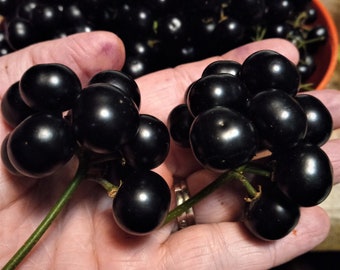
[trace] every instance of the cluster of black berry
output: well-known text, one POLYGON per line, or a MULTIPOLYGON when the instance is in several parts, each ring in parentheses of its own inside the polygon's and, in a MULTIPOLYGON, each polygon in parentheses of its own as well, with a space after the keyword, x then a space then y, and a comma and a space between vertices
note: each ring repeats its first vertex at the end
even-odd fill
MULTIPOLYGON (((320 147, 329 139, 332 131, 332 118, 326 107, 315 97, 305 94, 298 94, 300 79, 297 67, 284 56, 270 50, 263 50, 250 55, 243 64, 232 61, 219 61, 211 63, 203 72, 202 76, 188 87, 184 103, 174 108, 169 116, 169 128, 172 139, 183 147, 190 147, 193 154, 202 166, 214 171, 223 172, 251 164, 254 157, 259 151, 266 151, 271 154, 263 160, 264 165, 270 169, 270 181, 261 184, 262 188, 259 196, 253 193, 245 212, 245 225, 259 237, 267 239, 277 239, 283 237, 293 229, 299 218, 299 206, 307 207, 317 205, 327 197, 332 187, 332 166, 327 156, 320 147)), ((248 169, 241 170, 241 175, 248 169)))
POLYGON ((171 136, 175 142, 185 147, 190 147, 194 156, 204 168, 239 177, 244 182, 246 173, 257 171, 256 175, 266 175, 265 180, 260 177, 260 192, 249 191, 254 182, 248 185, 250 198, 245 211, 245 224, 258 237, 271 240, 281 238, 291 231, 299 220, 299 206, 309 207, 318 204, 328 196, 332 186, 332 169, 328 156, 319 148, 329 139, 332 129, 332 118, 326 107, 317 99, 310 95, 298 93, 300 77, 296 66, 281 54, 270 50, 263 50, 250 55, 243 64, 232 61, 216 61, 206 67, 201 77, 189 86, 185 96, 185 103, 175 107, 169 115, 168 126, 152 115, 141 114, 139 110, 141 98, 138 86, 132 78, 120 71, 108 70, 95 74, 84 89, 74 71, 63 65, 54 63, 35 65, 28 69, 16 83, 9 87, 1 102, 2 116, 13 129, 2 142, 1 155, 3 163, 12 174, 33 178, 42 178, 50 176, 60 169, 75 155, 84 163, 84 155, 90 168, 94 168, 97 178, 112 181, 122 180, 113 184, 113 214, 118 225, 125 231, 135 234, 145 234, 162 225, 168 216, 171 197, 170 190, 165 180, 152 170, 164 162, 168 155, 171 136), (262 161, 261 166, 268 168, 268 172, 252 167, 254 157, 258 151, 268 151, 272 154, 262 161))
POLYGON ((311 0, 281 0, 277 1, 263 0, 196 0, 192 1, 166 0, 145 0, 141 1, 125 0, 108 1, 110 0, 54 1, 28 0, 2 0, 0 4, 0 12, 5 18, 1 28, 0 41, 0 50, 3 54, 43 40, 52 39, 79 32, 86 32, 96 30, 106 30, 118 34, 123 40, 127 50, 127 60, 124 68, 125 72, 133 77, 137 77, 152 71, 196 60, 223 53, 228 50, 254 40, 275 37, 285 38, 296 44, 301 53, 301 60, 298 66, 303 81, 307 80, 315 69, 314 56, 318 48, 326 42, 328 36, 327 29, 324 25, 315 24, 318 14, 311 0))
MULTIPOLYGON (((79 156, 81 151, 86 151, 92 153, 92 159, 97 160, 117 159, 117 163, 123 161, 131 170, 116 194, 113 205, 113 212, 118 224, 128 231, 138 233, 146 233, 161 224, 167 213, 170 203, 170 189, 163 178, 150 170, 160 165, 164 161, 168 154, 170 143, 170 137, 166 125, 154 116, 139 113, 140 99, 139 88, 134 80, 120 71, 108 70, 100 72, 93 76, 87 86, 82 89, 79 79, 74 72, 64 65, 53 63, 36 65, 28 69, 19 80, 10 87, 3 97, 1 105, 2 115, 12 129, 3 142, 1 151, 2 161, 12 174, 34 178, 41 178, 50 176, 60 169, 75 155, 79 156)), ((93 160, 92 165, 97 163, 93 160)))

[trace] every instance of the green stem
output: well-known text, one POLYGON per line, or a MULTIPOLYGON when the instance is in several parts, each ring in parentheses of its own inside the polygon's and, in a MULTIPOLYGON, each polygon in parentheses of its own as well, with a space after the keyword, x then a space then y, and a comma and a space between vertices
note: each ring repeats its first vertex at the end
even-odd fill
POLYGON ((107 180, 102 178, 93 178, 95 179, 90 179, 92 180, 99 184, 106 190, 107 194, 110 198, 114 198, 118 190, 122 184, 122 183, 121 179, 120 182, 119 186, 117 186, 113 184, 107 180))
POLYGON ((248 165, 244 167, 243 171, 244 173, 248 173, 269 178, 271 177, 271 172, 269 170, 265 170, 262 168, 257 167, 259 166, 255 166, 248 164, 248 165))
POLYGON ((2 269, 2 270, 6 270, 15 269, 23 260, 26 256, 32 249, 47 230, 70 199, 77 188, 86 174, 88 169, 88 165, 87 160, 83 159, 80 161, 78 169, 73 179, 62 195, 59 199, 54 205, 36 229, 16 253, 12 257, 2 269))
POLYGON ((236 178, 240 181, 247 191, 247 192, 251 199, 258 197, 258 192, 251 184, 248 180, 243 174, 243 172, 234 172, 234 177, 236 178))
POLYGON ((293 25, 294 28, 298 28, 302 26, 307 18, 307 16, 308 16, 306 12, 301 12, 303 13, 300 13, 294 22, 293 25))
POLYGON ((254 42, 255 41, 263 40, 266 34, 266 28, 263 27, 259 25, 256 25, 255 28, 255 37, 252 38, 254 42))
POLYGON ((254 174, 259 175, 270 178, 271 172, 267 171, 262 168, 258 168, 254 166, 245 165, 240 167, 222 174, 218 177, 211 183, 204 188, 198 193, 191 197, 180 205, 176 206, 174 209, 169 212, 164 222, 165 225, 182 214, 192 207, 197 203, 227 182, 235 179, 240 181, 247 191, 247 192, 251 199, 259 197, 260 191, 256 190, 244 175, 245 172, 254 174))
POLYGON ((234 171, 229 171, 227 172, 222 174, 211 183, 199 192, 187 200, 186 201, 169 212, 164 222, 164 225, 168 223, 185 212, 192 207, 201 200, 207 196, 227 182, 231 181, 235 176, 232 172, 234 171))
POLYGON ((301 84, 299 88, 300 88, 300 91, 310 91, 315 90, 314 84, 312 83, 304 83, 306 84, 301 84))

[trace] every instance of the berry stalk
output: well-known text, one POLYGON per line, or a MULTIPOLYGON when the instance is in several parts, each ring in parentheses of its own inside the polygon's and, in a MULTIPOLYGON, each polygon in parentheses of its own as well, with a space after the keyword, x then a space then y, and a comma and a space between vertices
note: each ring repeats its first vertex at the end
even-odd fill
MULTIPOLYGON (((199 192, 190 198, 180 205, 179 205, 169 212, 164 222, 164 225, 168 223, 179 216, 183 213, 187 211, 197 203, 217 189, 226 183, 235 180, 239 180, 243 185, 246 189, 250 197, 250 198, 254 198, 258 196, 259 192, 255 189, 243 174, 244 172, 248 172, 247 170, 247 166, 241 166, 233 170, 228 171, 222 174, 218 177, 211 183, 204 188, 199 192)), ((271 173, 258 169, 256 170, 253 166, 251 170, 254 173, 259 173, 259 174, 268 176, 271 173)))
POLYGON ((10 270, 14 269, 18 266, 37 243, 47 230, 70 199, 84 178, 89 167, 87 160, 84 156, 79 162, 79 166, 75 175, 73 179, 68 186, 64 192, 45 217, 36 229, 30 236, 26 241, 20 248, 12 257, 2 269, 3 270, 10 270))

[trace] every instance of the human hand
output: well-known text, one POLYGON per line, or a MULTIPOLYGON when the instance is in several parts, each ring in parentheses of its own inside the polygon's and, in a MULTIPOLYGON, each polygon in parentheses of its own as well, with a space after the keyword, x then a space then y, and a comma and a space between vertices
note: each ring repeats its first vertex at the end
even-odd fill
MULTIPOLYGON (((325 238, 329 229, 329 220, 326 213, 319 207, 302 209, 300 221, 295 231, 283 239, 271 242, 266 242, 255 239, 244 228, 242 224, 236 221, 240 211, 241 198, 226 186, 213 193, 195 206, 195 214, 197 225, 172 233, 174 223, 169 224, 146 236, 138 237, 125 234, 114 223, 111 211, 111 201, 101 188, 90 182, 83 182, 65 210, 57 219, 38 244, 20 266, 23 269, 182 269, 190 268, 201 269, 267 269, 284 262, 311 249, 325 238)), ((122 44, 111 33, 95 32, 71 36, 62 40, 56 40, 35 45, 4 57, 0 58, 0 79, 1 95, 29 67, 35 64, 45 62, 57 62, 65 64, 77 72, 84 86, 92 75, 101 70, 121 68, 124 60, 122 44)), ((68 178, 64 175, 58 174, 48 179, 19 179, 7 174, 1 163, 0 180, 0 265, 4 265, 38 225, 50 207, 66 186, 74 171, 70 168, 68 178)), ((199 77, 205 66, 217 58, 206 60, 150 74, 137 80, 142 94, 141 112, 152 114, 165 122, 171 109, 182 101, 186 87, 199 77)), ((176 177, 186 179, 192 195, 216 178, 216 174, 202 169, 195 161, 188 151, 173 145, 165 163, 154 170, 162 175, 171 187, 176 177)), ((284 54, 292 60, 297 61, 298 54, 292 45, 283 40, 269 40, 243 46, 224 55, 222 59, 233 59, 241 62, 252 52, 262 49, 270 48, 284 54)), ((339 92, 329 90, 310 92, 325 103, 333 116, 335 129, 340 127, 339 92)), ((334 168, 334 182, 340 182, 340 158, 336 150, 339 146, 340 140, 331 140, 323 147, 332 161, 334 168)), ((9 128, 2 122, 0 138, 4 138, 9 128)), ((72 161, 68 166, 73 167, 72 161)))

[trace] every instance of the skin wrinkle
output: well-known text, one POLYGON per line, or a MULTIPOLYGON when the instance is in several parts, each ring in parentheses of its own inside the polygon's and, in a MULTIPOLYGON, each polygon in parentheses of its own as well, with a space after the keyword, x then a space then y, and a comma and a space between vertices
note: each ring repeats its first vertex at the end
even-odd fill
MULTIPOLYGON (((181 258, 181 262, 178 262, 178 259, 172 259, 173 263, 173 268, 166 260, 166 269, 175 269, 177 268, 179 263, 180 263, 183 269, 190 269, 189 266, 192 268, 197 269, 197 265, 198 262, 201 258, 200 254, 196 254, 201 252, 201 244, 198 248, 197 245, 192 245, 198 240, 196 239, 201 237, 200 233, 196 235, 192 233, 191 233, 190 237, 185 238, 186 242, 182 243, 183 247, 187 247, 181 250, 180 255, 179 252, 178 247, 175 245, 166 247, 168 248, 167 253, 165 257, 165 258, 169 257, 174 258, 181 258), (194 267, 193 262, 195 262, 196 264, 194 267), (193 260, 192 259, 193 257, 195 259, 193 260), (190 254, 189 258, 188 254, 190 254), (192 251, 194 250, 195 252, 192 251)), ((178 234, 185 233, 184 229, 183 231, 179 231, 178 234)), ((177 238, 181 236, 177 235, 177 238)))
POLYGON ((98 210, 94 203, 90 205, 88 203, 85 205, 87 216, 88 216, 87 220, 91 220, 91 228, 92 234, 90 234, 89 245, 90 243, 91 249, 91 253, 94 254, 95 258, 95 262, 94 263, 95 269, 99 269, 99 256, 97 256, 96 249, 94 245, 96 242, 95 235, 96 237, 96 219, 91 219, 91 212, 94 212, 94 215, 98 215, 98 210))
MULTIPOLYGON (((80 78, 83 85, 87 84, 87 80, 83 78, 89 78, 95 72, 100 70, 93 70, 90 66, 85 69, 82 68, 82 59, 84 56, 91 57, 91 54, 96 61, 106 60, 107 62, 107 57, 115 52, 113 44, 108 43, 106 39, 102 40, 100 36, 98 38, 94 39, 87 40, 86 43, 82 41, 80 43, 78 39, 71 35, 69 36, 70 42, 65 44, 69 46, 64 49, 64 54, 67 55, 69 63, 74 68, 72 68, 77 74, 79 70, 83 70, 83 74, 81 78, 80 78)), ((63 57, 59 56, 60 52, 58 47, 54 50, 49 50, 46 55, 43 55, 42 59, 57 59, 61 58, 59 62, 64 62, 63 57)), ((118 62, 116 64, 119 68, 122 63, 118 62)), ((59 43, 59 47, 64 47, 63 44, 59 43)))
MULTIPOLYGON (((276 260, 276 254, 274 246, 270 245, 264 245, 265 242, 261 242, 256 239, 254 239, 250 236, 247 236, 248 242, 255 241, 259 245, 263 244, 263 247, 258 249, 251 249, 247 243, 238 239, 234 241, 227 246, 227 250, 230 255, 234 260, 229 263, 228 265, 224 265, 224 268, 229 269, 233 269, 238 268, 239 270, 244 269, 248 269, 249 265, 247 263, 250 257, 258 260, 252 259, 252 269, 269 269, 268 265, 272 265, 272 263, 267 261, 264 265, 261 263, 261 258, 263 255, 263 253, 266 253, 266 257, 271 259, 276 260), (229 249, 230 246, 233 249, 229 249), (235 256, 236 253, 239 256, 235 256), (267 249, 264 251, 263 249, 267 249)), ((241 223, 234 223, 238 225, 240 230, 245 231, 241 223)))
MULTIPOLYGON (((99 257, 100 259, 100 254, 97 253, 97 248, 96 250, 95 246, 97 243, 96 238, 97 240, 97 232, 95 228, 97 227, 96 225, 97 219, 93 219, 92 222, 92 232, 93 230, 91 242, 92 252, 94 255, 95 259, 95 263, 96 269, 99 269, 100 264, 99 257)), ((98 209, 96 209, 94 215, 96 216, 101 214, 102 213, 98 213, 98 209)))
MULTIPOLYGON (((247 233, 245 228, 239 223, 222 222, 217 225, 199 225, 187 228, 187 234, 186 239, 192 239, 189 246, 182 242, 180 248, 176 244, 181 232, 170 236, 169 245, 173 244, 175 249, 173 256, 183 257, 183 254, 191 254, 184 248, 194 248, 197 243, 195 241, 198 234, 200 236, 200 246, 215 246, 214 240, 209 236, 211 233, 215 234, 216 226, 218 226, 222 233, 219 235, 223 235, 228 244, 230 259, 227 266, 231 269, 235 269, 236 265, 238 270, 249 269, 248 261, 252 261, 252 270, 259 269, 257 270, 267 269, 290 259, 294 252, 301 254, 309 250, 305 246, 305 250, 295 245, 296 241, 303 240, 307 240, 316 244, 320 243, 323 239, 320 232, 324 232, 329 230, 329 221, 323 210, 318 207, 311 209, 303 209, 304 212, 319 210, 319 217, 325 221, 324 225, 318 224, 319 228, 314 228, 313 238, 309 233, 309 228, 314 226, 305 215, 302 215, 302 219, 296 229, 298 234, 291 233, 285 238, 280 241, 263 241, 256 239, 247 233), (236 235, 243 234, 244 239, 240 240, 236 235), (282 255, 282 249, 291 251, 282 255), (292 248, 286 248, 288 242, 292 248), (181 254, 175 253, 181 248, 181 254), (202 241, 204 236, 206 240, 202 241), (240 255, 244 255, 244 259, 240 255)), ((168 251, 171 251, 170 246, 168 251)))
MULTIPOLYGON (((239 240, 236 240, 231 243, 227 244, 226 242, 225 245, 225 250, 224 254, 219 255, 222 256, 222 255, 232 257, 234 260, 226 262, 221 269, 239 269, 238 266, 242 266, 246 260, 247 261, 249 260, 248 256, 250 256, 256 258, 261 255, 262 251, 249 249, 247 245, 245 245, 243 241, 239 240), (240 254, 236 257, 235 255, 236 253, 240 254)), ((252 266, 256 265, 256 263, 252 262, 252 266)), ((223 236, 223 233, 221 233, 221 236, 223 236)), ((260 267, 257 269, 261 269, 260 267)), ((254 269, 256 269, 255 266, 254 269)))
MULTIPOLYGON (((34 193, 34 189, 35 189, 34 185, 31 186, 26 188, 22 193, 18 194, 17 198, 13 200, 11 200, 6 203, 0 208, 0 212, 3 211, 7 211, 9 208, 17 206, 16 205, 16 203, 20 203, 25 207, 26 207, 26 203, 24 203, 27 199, 28 198, 24 198, 28 195, 34 193)), ((26 218, 27 217, 22 218, 25 220, 26 218)), ((22 217, 22 215, 19 216, 22 217)), ((31 207, 30 208, 31 210, 31 207)), ((30 213, 31 215, 31 212, 30 213)))
MULTIPOLYGON (((25 261, 28 261, 27 265, 27 269, 47 269, 49 265, 53 265, 56 260, 57 256, 56 255, 58 248, 60 242, 59 237, 55 237, 62 231, 62 225, 61 227, 59 220, 53 223, 49 229, 42 237, 36 246, 29 254, 44 254, 43 258, 38 261, 34 260, 34 257, 28 256, 25 259, 23 264, 25 265, 25 261), (53 245, 50 244, 53 243, 53 245)), ((26 231, 30 233, 26 236, 22 239, 27 239, 31 232, 36 229, 37 224, 37 220, 42 220, 46 213, 41 213, 41 217, 39 218, 32 219, 31 223, 32 225, 29 230, 26 231)))
MULTIPOLYGON (((7 234, 1 233, 0 234, 0 240, 1 238, 4 243, 8 242, 3 240, 6 239, 13 239, 8 235, 20 235, 20 232, 23 231, 32 229, 33 227, 30 221, 31 217, 29 212, 25 216, 23 215, 12 217, 14 216, 7 215, 6 218, 1 220, 1 227, 3 231, 7 230, 7 234), (15 219, 15 222, 18 222, 19 226, 15 227, 9 225, 10 222, 15 219), (25 218, 28 217, 28 219, 25 218)), ((10 243, 15 247, 16 247, 16 243, 10 243)), ((11 245, 6 244, 7 247, 11 247, 11 245)), ((6 211, 7 212, 11 210, 11 208, 6 211)))
POLYGON ((163 251, 160 256, 157 265, 161 266, 160 267, 160 270, 168 270, 172 269, 176 267, 177 261, 175 257, 174 257, 172 252, 168 252, 164 246, 162 246, 162 251, 163 251))
MULTIPOLYGON (((46 244, 42 243, 40 248, 45 251, 43 253, 48 255, 43 259, 46 261, 51 265, 55 260, 55 248, 52 247, 52 248, 46 244)), ((37 265, 34 265, 34 261, 32 259, 32 265, 33 265, 32 269, 37 269, 37 265)), ((39 262, 38 263, 39 265, 39 262)))
MULTIPOLYGON (((7 82, 6 82, 0 86, 6 85, 8 87, 6 88, 2 88, 1 87, 0 92, 4 93, 10 85, 19 80, 19 79, 25 71, 23 67, 27 66, 31 66, 36 64, 40 62, 36 60, 35 54, 34 52, 36 51, 34 46, 29 46, 29 48, 32 48, 33 54, 28 54, 30 55, 25 54, 24 57, 21 56, 22 52, 22 50, 17 51, 17 54, 11 54, 3 56, 2 57, 1 61, 4 61, 5 71, 6 69, 5 76, 2 77, 7 79, 7 82), (14 68, 13 63, 21 63, 18 65, 14 64, 14 68), (9 67, 13 68, 12 69, 7 68, 9 67), (15 77, 13 77, 14 75, 15 73, 15 77)), ((3 70, 1 68, 2 64, 0 67, 0 74, 3 74, 3 70)), ((35 53, 38 55, 42 52, 41 51, 35 53)), ((2 93, 1 96, 2 98, 2 93)))
MULTIPOLYGON (((56 252, 58 251, 59 243, 63 243, 61 235, 64 229, 67 228, 67 224, 64 223, 68 221, 67 215, 70 211, 69 203, 65 207, 64 211, 61 212, 58 218, 51 226, 40 241, 37 246, 37 248, 32 250, 30 254, 38 253, 36 254, 44 253, 44 251, 40 249, 39 245, 44 245, 41 247, 49 247, 54 250, 53 256, 51 256, 52 260, 44 257, 45 265, 51 265, 55 261, 57 256, 55 256, 56 252)), ((43 194, 43 196, 47 196, 44 200, 42 201, 52 204, 60 192, 63 188, 62 186, 57 190, 53 189, 54 193, 50 194, 43 194), (48 197, 50 198, 50 203, 45 199, 48 197)), ((31 215, 32 221, 32 225, 30 230, 26 230, 31 233, 36 227, 39 222, 43 219, 46 213, 47 209, 43 212, 36 212, 39 213, 39 217, 34 217, 34 221, 31 215)), ((37 190, 34 190, 35 193, 40 194, 40 198, 42 193, 37 190)), ((37 184, 43 187, 43 180, 40 181, 42 182, 37 184)), ((45 209, 50 207, 48 205, 44 204, 45 209)), ((29 211, 23 211, 23 212, 33 214, 29 211)), ((42 262, 39 262, 39 266, 43 265, 42 262)), ((40 269, 45 269, 49 267, 44 267, 40 269)), ((31 269, 37 269, 35 266, 31 269)), ((52 190, 50 187, 48 190, 52 190)), ((23 238, 26 239, 27 236, 23 238)))
MULTIPOLYGON (((173 67, 173 71, 176 83, 175 85, 179 88, 177 89, 186 89, 190 86, 191 82, 193 82, 197 80, 201 76, 195 76, 186 69, 185 66, 181 65, 174 68, 173 67)), ((180 98, 183 98, 184 101, 184 96, 182 92, 180 98)))
MULTIPOLYGON (((69 46, 71 53, 69 54, 71 58, 75 64, 76 67, 75 70, 81 70, 81 61, 79 61, 79 55, 84 54, 86 54, 87 46, 87 44, 85 44, 74 42, 73 46, 69 46), (79 53, 79 49, 81 52, 83 53, 79 53)), ((86 70, 88 69, 84 70, 84 77, 89 78, 92 76, 93 72, 92 70, 86 70)), ((81 82, 83 86, 87 85, 87 81, 81 78, 81 82)), ((101 55, 101 49, 100 52, 99 51, 98 55, 101 55)))
MULTIPOLYGON (((318 211, 320 219, 323 215, 324 222, 318 224, 318 228, 311 230, 308 228, 312 228, 314 225, 307 219, 302 216, 302 219, 292 233, 286 236, 286 238, 295 239, 303 234, 303 237, 309 241, 316 243, 316 245, 321 243, 325 239, 322 237, 320 237, 320 232, 324 232, 326 236, 330 229, 330 221, 327 214, 325 210, 318 206, 314 206, 316 207, 302 208, 300 212, 318 211)), ((277 265, 282 263, 284 259, 286 259, 286 261, 291 258, 283 258, 280 256, 278 254, 282 255, 282 250, 299 250, 298 246, 296 245, 297 241, 290 241, 286 240, 288 241, 276 242, 273 243, 274 248, 275 248, 273 253, 275 260, 273 260, 272 265, 277 265), (280 257, 280 261, 278 258, 280 257)), ((309 250, 300 250, 301 255, 309 250)))
POLYGON ((62 235, 68 235, 67 239, 69 244, 67 242, 58 240, 57 246, 59 247, 56 251, 54 260, 59 263, 56 264, 56 269, 66 269, 74 264, 80 266, 79 260, 73 260, 74 256, 72 254, 76 252, 80 252, 83 259, 80 261, 82 262, 88 258, 88 247, 83 244, 87 242, 86 238, 88 231, 84 231, 84 226, 89 224, 90 221, 92 223, 91 219, 84 218, 84 213, 86 210, 82 202, 76 204, 72 204, 73 207, 66 210, 61 222, 60 223, 60 239, 65 239, 62 235), (81 226, 74 226, 75 223, 79 223, 81 226), (69 233, 71 230, 72 234, 69 233))
MULTIPOLYGON (((200 246, 192 245, 194 244, 190 241, 187 246, 192 250, 187 254, 195 254, 195 256, 186 258, 190 266, 192 266, 192 260, 197 264, 193 267, 196 269, 236 269, 232 267, 231 268, 227 268, 233 265, 230 264, 224 265, 218 260, 222 256, 227 256, 228 250, 227 244, 225 240, 225 232, 223 232, 219 223, 210 224, 210 229, 205 225, 198 225, 204 228, 206 233, 202 234, 202 233, 196 235, 193 231, 192 235, 195 239, 191 241, 197 241, 197 239, 200 239, 202 243, 200 246)), ((230 253, 231 256, 235 255, 230 253)))
MULTIPOLYGON (((219 242, 223 245, 225 253, 219 254, 216 258, 219 256, 229 256, 235 260, 225 262, 228 264, 221 265, 221 269, 247 269, 248 265, 246 263, 251 255, 252 258, 260 258, 264 250, 257 249, 253 249, 249 248, 248 241, 252 241, 252 237, 247 235, 243 226, 239 221, 234 223, 238 228, 238 230, 243 231, 247 239, 247 242, 242 241, 239 239, 233 239, 231 243, 228 243, 224 240, 223 242, 223 236, 225 233, 221 228, 220 233, 221 238, 219 242), (234 254, 238 254, 237 256, 234 254)), ((256 261, 254 259, 252 262, 252 269, 264 269, 262 265, 257 267, 256 261)), ((267 256, 270 257, 272 256, 267 256)))
MULTIPOLYGON (((229 253, 232 257, 232 255, 229 250, 229 246, 225 240, 223 231, 221 229, 217 222, 215 228, 216 226, 215 235, 211 233, 210 237, 215 240, 213 240, 215 246, 212 245, 211 248, 210 248, 214 258, 213 263, 216 267, 212 269, 232 269, 234 268, 229 268, 229 265, 223 265, 221 261, 217 259, 222 256, 226 256, 229 253), (215 253, 216 250, 220 252, 215 253)), ((206 262, 209 263, 209 262, 210 261, 206 262)))
MULTIPOLYGON (((82 51, 84 51, 80 45, 82 44, 79 44, 75 43, 75 45, 78 47, 76 48, 70 45, 70 49, 71 53, 69 54, 69 58, 72 59, 73 64, 74 62, 74 66, 73 70, 81 69, 81 62, 80 64, 77 58, 77 53, 79 53, 77 49, 78 48, 82 49, 82 51)), ((86 70, 85 69, 85 73, 84 71, 86 77, 90 76, 90 72, 86 70)), ((81 81, 82 86, 84 86, 85 82, 81 81)))

